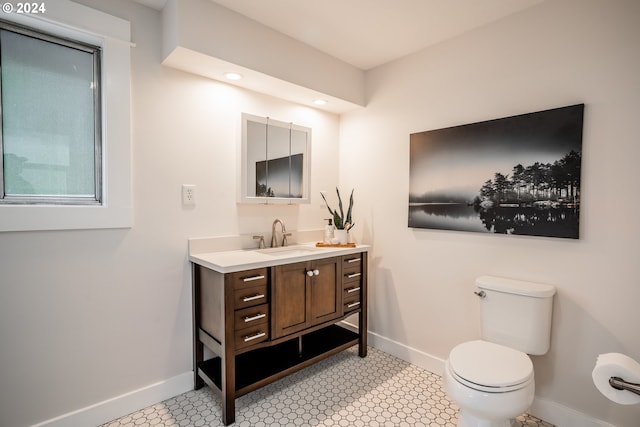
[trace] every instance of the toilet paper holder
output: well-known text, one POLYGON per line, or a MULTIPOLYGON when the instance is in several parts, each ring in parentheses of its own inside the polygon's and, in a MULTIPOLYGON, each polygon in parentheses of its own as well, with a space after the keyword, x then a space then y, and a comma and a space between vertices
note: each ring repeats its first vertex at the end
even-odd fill
POLYGON ((609 381, 609 385, 614 388, 618 390, 626 390, 638 395, 640 395, 640 384, 628 382, 619 377, 610 377, 609 381))

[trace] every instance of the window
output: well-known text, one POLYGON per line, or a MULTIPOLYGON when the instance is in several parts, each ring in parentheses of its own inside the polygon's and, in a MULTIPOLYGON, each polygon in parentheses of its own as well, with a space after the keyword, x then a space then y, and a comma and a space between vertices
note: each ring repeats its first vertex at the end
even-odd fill
MULTIPOLYGON (((0 233, 16 231, 127 228, 133 227, 133 212, 131 182, 131 48, 131 26, 129 21, 69 0, 55 0, 55 7, 48 7, 45 14, 2 14, 2 31, 14 37, 13 43, 32 42, 40 49, 53 46, 65 55, 64 60, 56 54, 48 58, 39 51, 34 57, 44 66, 42 82, 49 82, 33 93, 38 102, 20 106, 9 104, 5 97, 8 84, 2 77, 6 65, 0 62, 0 115, 2 138, 0 152, 15 156, 0 155, 0 233), (55 72, 76 60, 74 71, 81 71, 83 76, 76 88, 69 86, 63 88, 60 82, 78 82, 63 72, 55 78, 55 72), (63 102, 52 107, 46 103, 68 96, 72 90, 81 90, 86 107, 80 108, 80 103, 63 102), (13 117, 24 121, 16 122, 5 116, 12 108, 27 114, 13 117), (73 121, 71 116, 79 115, 77 109, 89 114, 82 121, 73 121), (24 136, 19 140, 22 151, 16 151, 17 140, 9 141, 12 134, 24 136), (38 119, 37 126, 25 121, 38 119), (79 140, 87 141, 81 150, 79 140), (11 168, 24 168, 19 173, 11 168), (42 178, 46 173, 52 179, 42 178), (28 186, 18 178, 24 178, 28 186)), ((12 55, 12 60, 26 62, 24 48, 12 55)), ((1 46, 0 56, 8 52, 1 46)), ((27 97, 17 98, 25 104, 27 97)))
POLYGON ((102 163, 100 101, 100 48, 0 22, 0 89, 1 113, 0 141, 3 157, 0 167, 0 202, 7 203, 100 204, 102 199, 101 178, 102 163))

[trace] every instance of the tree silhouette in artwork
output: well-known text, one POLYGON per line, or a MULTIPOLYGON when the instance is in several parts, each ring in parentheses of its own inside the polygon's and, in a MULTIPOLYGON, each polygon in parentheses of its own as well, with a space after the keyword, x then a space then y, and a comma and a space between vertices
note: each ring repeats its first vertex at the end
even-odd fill
POLYGON ((579 203, 580 189, 580 175, 581 153, 573 150, 559 160, 552 163, 546 163, 536 162, 526 167, 520 164, 513 167, 511 175, 505 175, 499 172, 495 173, 493 179, 486 180, 479 191, 479 195, 474 199, 474 204, 482 206, 497 204, 510 204, 520 206, 525 206, 529 204, 556 206, 570 206, 577 207, 579 203))

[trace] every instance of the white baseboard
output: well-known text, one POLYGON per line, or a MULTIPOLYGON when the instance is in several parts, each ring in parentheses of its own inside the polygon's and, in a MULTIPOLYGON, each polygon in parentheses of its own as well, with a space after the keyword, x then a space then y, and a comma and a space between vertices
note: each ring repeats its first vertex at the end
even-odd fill
MULTIPOLYGON (((613 425, 594 418, 570 408, 546 399, 536 396, 532 405, 528 412, 532 415, 545 421, 561 427, 616 427, 613 425)), ((368 332, 368 342, 371 346, 422 368, 438 375, 442 376, 444 371, 445 360, 423 352, 394 341, 371 332, 368 332)))
POLYGON ((193 389, 193 372, 190 371, 168 379, 124 394, 54 418, 35 425, 32 427, 78 427, 97 426, 155 404, 193 389))
POLYGON ((442 376, 444 372, 445 360, 423 352, 400 343, 389 339, 371 332, 368 332, 368 344, 386 353, 390 354, 433 373, 442 376))
POLYGON ((600 420, 549 400, 536 396, 529 412, 536 417, 553 424, 556 426, 567 427, 617 427, 612 424, 600 420))

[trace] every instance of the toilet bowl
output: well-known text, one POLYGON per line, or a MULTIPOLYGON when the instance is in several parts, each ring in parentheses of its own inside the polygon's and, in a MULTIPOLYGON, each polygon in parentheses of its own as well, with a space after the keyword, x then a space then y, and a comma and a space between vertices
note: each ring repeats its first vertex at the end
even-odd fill
POLYGON ((528 356, 524 353, 498 344, 477 340, 458 345, 451 352, 443 375, 445 388, 449 396, 460 408, 458 427, 509 427, 512 419, 526 411, 533 401, 535 389, 533 366, 528 356))

